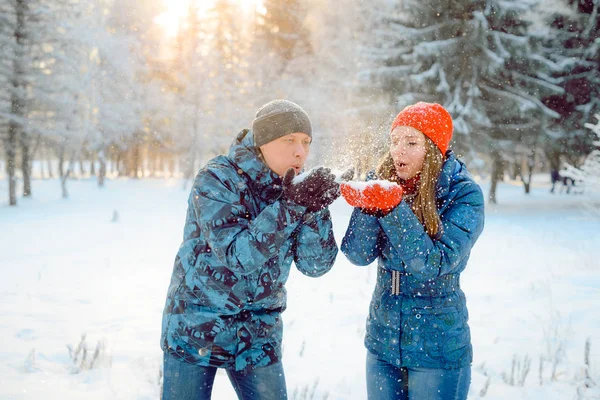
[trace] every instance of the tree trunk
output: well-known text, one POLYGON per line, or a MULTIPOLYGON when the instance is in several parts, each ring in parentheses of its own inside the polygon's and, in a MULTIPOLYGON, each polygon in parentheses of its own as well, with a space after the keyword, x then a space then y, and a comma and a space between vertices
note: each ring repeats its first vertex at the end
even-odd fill
POLYGON ((495 177, 494 173, 492 173, 490 189, 488 197, 489 202, 492 204, 497 204, 496 196, 497 184, 498 180, 495 177))
POLYGON ((131 170, 132 176, 135 180, 140 178, 139 173, 141 161, 140 147, 138 143, 133 146, 132 157, 132 165, 131 170))
POLYGON ((175 176, 175 159, 174 155, 171 154, 169 158, 168 163, 169 177, 172 178, 175 176))
POLYGON ((548 160, 550 166, 550 170, 557 170, 557 172, 560 168, 560 153, 556 151, 552 152, 546 152, 546 157, 548 160))
POLYGON ((100 187, 104 187, 105 178, 106 174, 106 161, 105 154, 104 150, 100 150, 98 153, 99 168, 99 172, 97 176, 98 178, 98 186, 100 187))
POLYGON ((522 165, 521 160, 517 160, 513 163, 513 167, 511 171, 511 178, 512 180, 516 180, 517 177, 520 177, 522 180, 522 165))
POLYGON ((156 153, 152 152, 152 148, 149 148, 147 153, 148 165, 149 175, 154 178, 156 177, 156 153))
POLYGON ((39 158, 40 162, 39 161, 40 169, 40 173, 41 179, 45 180, 47 179, 46 174, 44 163, 44 148, 42 147, 41 146, 39 154, 39 158))
POLYGON ((48 147, 45 147, 45 154, 46 158, 48 175, 51 180, 53 177, 53 171, 51 161, 50 151, 49 151, 48 147))
POLYGON ((16 161, 16 140, 18 128, 15 122, 11 122, 9 126, 8 139, 5 145, 6 159, 6 170, 8 175, 9 189, 9 206, 17 206, 16 187, 15 167, 16 161))
POLYGON ((29 140, 29 135, 24 132, 21 132, 21 138, 20 142, 21 146, 21 167, 23 179, 23 197, 31 197, 31 168, 30 166, 31 162, 29 140))
POLYGON ((123 155, 122 168, 123 166, 123 175, 129 177, 133 177, 132 167, 133 163, 133 159, 132 152, 133 154, 133 149, 128 149, 123 155))
POLYGON ((81 157, 81 153, 82 149, 81 148, 78 150, 73 152, 69 161, 68 165, 67 170, 61 180, 62 197, 65 199, 69 197, 67 187, 67 183, 68 179, 72 172, 75 167, 76 160, 77 160, 81 157))
POLYGON ((80 156, 78 161, 79 165, 79 169, 80 177, 83 178, 85 177, 86 173, 84 166, 84 163, 83 156, 80 156))
POLYGON ((61 180, 64 176, 64 163, 65 151, 65 147, 63 146, 61 146, 58 156, 58 166, 59 178, 61 178, 61 180))
MULTIPOLYGON (((25 67, 25 49, 27 37, 27 33, 26 29, 28 24, 26 17, 28 13, 28 6, 26 0, 16 0, 14 4, 17 24, 13 35, 16 41, 15 54, 13 65, 13 93, 11 97, 11 112, 21 120, 26 118, 25 112, 26 102, 26 90, 24 81, 25 67)), ((21 167, 23 175, 23 197, 31 196, 30 166, 29 168, 30 158, 28 138, 22 124, 18 123, 13 125, 13 131, 15 131, 19 139, 21 147, 21 167)))
POLYGON ((69 195, 68 192, 66 183, 68 178, 68 174, 70 174, 70 169, 65 176, 60 179, 61 183, 62 198, 65 199, 67 199, 69 195))
POLYGON ((163 176, 164 170, 164 161, 161 153, 157 151, 156 155, 155 168, 155 175, 158 176, 163 176))
POLYGON ((533 148, 528 158, 528 162, 527 163, 528 167, 528 171, 527 182, 525 186, 525 193, 528 194, 530 193, 530 187, 531 187, 533 171, 535 166, 535 160, 536 150, 534 149, 533 148))
MULTIPOLYGON (((95 154, 96 153, 92 152, 90 154, 90 173, 92 176, 96 176, 95 161, 95 154)), ((103 172, 106 173, 106 171, 103 172)))
POLYGON ((524 180, 523 182, 524 186, 525 194, 529 194, 530 192, 531 181, 530 180, 526 182, 524 180))
POLYGON ((519 176, 522 182, 523 182, 525 194, 530 194, 533 171, 535 164, 535 149, 532 149, 530 154, 528 155, 527 162, 527 168, 528 170, 526 178, 523 173, 522 168, 519 171, 519 176))
POLYGON ((120 152, 117 161, 117 167, 118 175, 121 176, 129 176, 129 161, 128 152, 120 152))
POLYGON ((500 181, 503 174, 503 161, 498 153, 492 155, 493 160, 492 164, 491 183, 488 199, 491 204, 497 204, 497 200, 496 195, 497 185, 498 181, 500 181))
POLYGON ((61 183, 62 197, 63 199, 67 199, 69 196, 67 188, 67 182, 73 168, 75 157, 73 156, 69 162, 67 169, 64 174, 60 179, 61 183))

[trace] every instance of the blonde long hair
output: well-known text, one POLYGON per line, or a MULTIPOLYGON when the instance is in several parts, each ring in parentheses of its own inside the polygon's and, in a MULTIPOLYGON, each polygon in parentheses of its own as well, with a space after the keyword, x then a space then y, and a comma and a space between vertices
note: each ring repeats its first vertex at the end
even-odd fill
MULTIPOLYGON (((437 210, 436 193, 436 187, 439 175, 443 166, 444 158, 438 147, 426 136, 426 152, 422 167, 417 192, 412 207, 414 213, 424 227, 428 235, 433 238, 437 238, 441 234, 442 228, 441 220, 437 210)), ((402 180, 398 177, 391 154, 388 152, 382 159, 376 171, 379 178, 402 184, 402 180)))

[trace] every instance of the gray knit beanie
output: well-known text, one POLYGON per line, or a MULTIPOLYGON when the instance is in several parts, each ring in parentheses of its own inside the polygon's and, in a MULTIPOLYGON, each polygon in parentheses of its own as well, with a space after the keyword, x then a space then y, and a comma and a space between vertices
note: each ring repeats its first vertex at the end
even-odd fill
POLYGON ((290 101, 278 99, 269 102, 259 108, 253 121, 252 128, 254 135, 255 146, 259 147, 271 141, 291 133, 303 132, 312 138, 312 129, 310 120, 306 112, 298 105, 290 101))

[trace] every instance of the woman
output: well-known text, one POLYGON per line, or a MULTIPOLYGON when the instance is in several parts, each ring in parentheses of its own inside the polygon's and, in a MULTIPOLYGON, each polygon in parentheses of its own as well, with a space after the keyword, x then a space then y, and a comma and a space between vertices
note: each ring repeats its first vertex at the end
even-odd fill
POLYGON ((357 207, 353 213, 340 250, 356 265, 367 265, 378 259, 378 277, 370 306, 365 342, 367 349, 367 390, 369 399, 466 399, 470 383, 472 353, 465 296, 459 285, 459 275, 465 268, 472 248, 482 231, 484 223, 484 201, 480 187, 475 183, 465 166, 448 147, 453 131, 452 120, 448 111, 438 104, 420 102, 404 109, 396 117, 391 127, 389 151, 371 179, 382 179, 398 183, 404 190, 395 190, 394 185, 373 185, 366 197, 342 186, 342 194, 350 204, 357 207), (390 195, 395 195, 395 202, 389 204, 390 195))

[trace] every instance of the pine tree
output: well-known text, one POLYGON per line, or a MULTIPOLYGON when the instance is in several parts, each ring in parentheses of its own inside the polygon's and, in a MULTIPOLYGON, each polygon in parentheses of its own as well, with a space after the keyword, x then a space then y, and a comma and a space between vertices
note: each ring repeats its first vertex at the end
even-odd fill
POLYGON ((585 126, 600 109, 600 2, 591 0, 542 0, 537 10, 542 17, 538 40, 542 43, 545 57, 550 61, 550 79, 565 90, 561 93, 545 97, 542 101, 561 115, 549 128, 549 137, 545 149, 552 169, 560 170, 560 159, 565 158, 571 164, 577 165, 583 156, 592 150, 593 135, 585 126))
POLYGON ((441 103, 452 113, 455 124, 455 148, 461 153, 474 156, 474 152, 488 153, 493 161, 492 185, 489 197, 492 202, 496 201, 495 188, 502 171, 502 160, 510 156, 515 143, 527 142, 528 146, 537 144, 540 139, 540 132, 546 120, 557 117, 556 113, 544 106, 538 98, 539 94, 561 90, 544 79, 544 64, 537 59, 528 37, 528 22, 523 15, 535 4, 530 1, 514 2, 497 1, 435 0, 418 1, 408 0, 394 6, 390 13, 382 13, 381 28, 376 31, 378 45, 369 49, 367 56, 379 62, 380 67, 365 72, 371 82, 381 85, 390 95, 390 101, 396 104, 398 109, 417 101, 431 101, 441 103))

